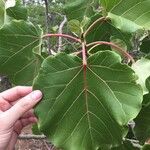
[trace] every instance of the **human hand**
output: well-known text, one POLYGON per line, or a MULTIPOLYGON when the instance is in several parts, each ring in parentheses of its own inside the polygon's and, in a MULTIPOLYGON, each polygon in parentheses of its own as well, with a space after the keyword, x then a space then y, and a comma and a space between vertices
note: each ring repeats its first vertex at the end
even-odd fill
POLYGON ((42 93, 39 90, 35 91, 32 92, 32 87, 18 86, 3 92, 1 93, 0 94, 0 150, 13 150, 18 136, 23 128, 24 127, 32 123, 38 122, 37 121, 37 119, 33 113, 32 108, 39 102, 42 97, 42 93))

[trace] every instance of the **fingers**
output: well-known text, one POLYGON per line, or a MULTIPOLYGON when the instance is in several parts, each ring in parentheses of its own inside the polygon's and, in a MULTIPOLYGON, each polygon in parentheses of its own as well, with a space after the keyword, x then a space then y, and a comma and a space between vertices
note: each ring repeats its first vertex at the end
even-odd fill
POLYGON ((37 119, 33 117, 31 117, 27 119, 22 119, 16 122, 15 125, 14 132, 12 134, 11 140, 9 142, 7 149, 8 150, 14 149, 14 147, 11 147, 16 144, 18 136, 20 133, 23 127, 24 127, 30 124, 38 122, 37 121, 37 119))
POLYGON ((1 93, 0 94, 0 99, 3 99, 10 102, 15 101, 23 97, 31 92, 32 92, 32 87, 24 86, 16 86, 16 87, 9 89, 1 93))
POLYGON ((42 95, 41 91, 37 90, 35 91, 34 91, 29 94, 21 99, 13 106, 8 110, 5 113, 6 119, 8 116, 9 120, 9 124, 12 125, 21 117, 32 108, 39 102, 42 97, 42 95))
POLYGON ((14 131, 19 135, 20 134, 22 129, 30 124, 36 123, 37 122, 37 118, 35 117, 31 117, 26 119, 21 119, 16 122, 14 126, 14 131))

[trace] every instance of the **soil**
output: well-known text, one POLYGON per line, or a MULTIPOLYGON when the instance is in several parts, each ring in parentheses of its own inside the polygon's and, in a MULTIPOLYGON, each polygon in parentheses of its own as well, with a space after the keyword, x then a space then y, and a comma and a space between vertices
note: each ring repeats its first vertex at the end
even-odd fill
MULTIPOLYGON (((45 139, 36 140, 34 139, 26 140, 24 139, 20 140, 20 138, 17 142, 15 149, 16 150, 57 150, 51 145, 53 144, 51 144, 45 139)), ((31 127, 32 126, 29 126, 27 127, 23 130, 21 134, 32 134, 31 127)))

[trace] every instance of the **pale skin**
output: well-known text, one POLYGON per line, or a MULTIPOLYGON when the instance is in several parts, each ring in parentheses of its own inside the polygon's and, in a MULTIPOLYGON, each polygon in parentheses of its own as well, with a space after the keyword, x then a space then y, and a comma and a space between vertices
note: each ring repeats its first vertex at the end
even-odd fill
POLYGON ((34 114, 32 108, 41 100, 42 96, 42 95, 41 91, 37 90, 36 91, 32 91, 32 87, 20 86, 18 86, 3 92, 1 93, 0 94, 0 150, 13 150, 17 141, 17 139, 23 128, 28 125, 37 122, 37 119, 34 114))

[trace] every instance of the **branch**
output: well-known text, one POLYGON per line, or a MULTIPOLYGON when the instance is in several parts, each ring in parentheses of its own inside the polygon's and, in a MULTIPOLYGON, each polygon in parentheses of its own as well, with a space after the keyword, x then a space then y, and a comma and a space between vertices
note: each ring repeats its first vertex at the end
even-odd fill
POLYGON ((63 37, 74 40, 75 41, 81 43, 81 40, 75 37, 65 34, 47 34, 45 35, 41 38, 52 37, 63 37))
MULTIPOLYGON (((67 19, 65 15, 64 18, 59 27, 59 29, 58 34, 62 34, 62 31, 64 26, 67 21, 67 19)), ((58 42, 58 52, 62 51, 61 50, 62 44, 62 37, 60 35, 58 42)))
POLYGON ((42 135, 37 135, 27 134, 25 135, 19 135, 18 139, 23 140, 37 139, 46 139, 46 136, 42 135))
POLYGON ((135 63, 135 61, 132 56, 125 51, 125 50, 111 42, 99 41, 95 41, 97 42, 94 42, 87 44, 87 48, 88 47, 92 46, 95 47, 99 45, 108 45, 112 47, 122 54, 125 58, 126 57, 132 61, 132 63, 135 63))
MULTIPOLYGON (((45 16, 46 22, 45 20, 46 24, 46 28, 48 34, 50 32, 49 21, 49 11, 48 4, 48 0, 44 0, 45 4, 45 16)), ((48 52, 51 56, 51 49, 50 51, 51 46, 50 45, 50 38, 47 39, 48 43, 48 52)))
POLYGON ((98 19, 90 25, 90 27, 85 31, 84 36, 85 38, 86 36, 94 27, 98 22, 104 21, 108 19, 109 18, 103 17, 102 17, 98 19))

